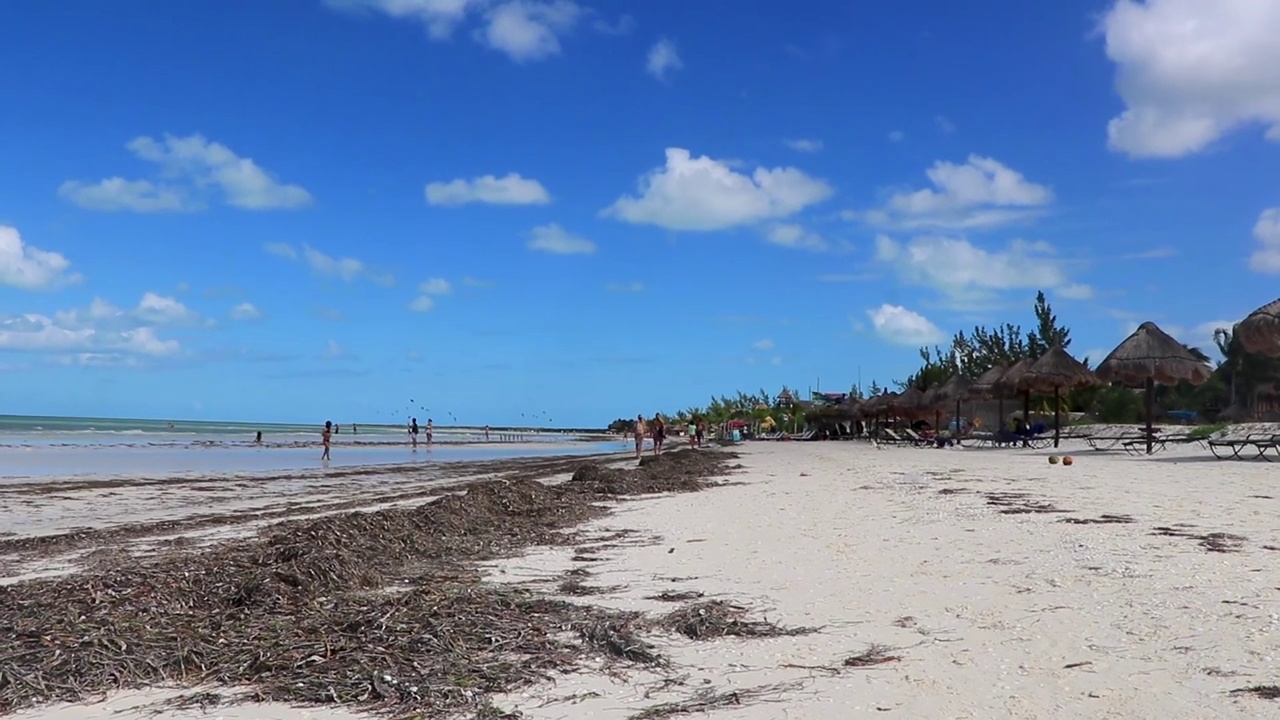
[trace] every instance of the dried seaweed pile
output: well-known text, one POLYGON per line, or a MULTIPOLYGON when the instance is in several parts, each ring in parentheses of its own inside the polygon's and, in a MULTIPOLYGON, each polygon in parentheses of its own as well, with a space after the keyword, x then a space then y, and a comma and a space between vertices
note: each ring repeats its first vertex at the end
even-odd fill
POLYGON ((688 492, 701 490, 711 486, 710 478, 725 473, 725 453, 693 452, 679 452, 641 458, 638 470, 623 470, 592 464, 581 466, 564 486, 575 491, 606 497, 672 492, 688 492))
POLYGON ((752 620, 747 617, 748 609, 718 600, 697 603, 677 610, 662 617, 657 624, 661 628, 678 633, 692 640, 705 640, 726 637, 761 638, 795 636, 817 632, 817 628, 802 627, 788 628, 763 620, 752 620))
MULTIPOLYGON (((234 699, 276 700, 301 704, 347 703, 396 715, 423 713, 433 717, 486 712, 486 694, 511 691, 618 651, 605 642, 636 621, 633 616, 539 597, 531 592, 482 584, 468 562, 499 557, 531 545, 568 541, 565 530, 604 511, 594 504, 602 491, 592 482, 546 486, 528 479, 478 484, 418 507, 346 513, 275 525, 256 538, 233 541, 200 552, 136 559, 90 573, 25 582, 0 588, 0 714, 55 701, 79 701, 114 689, 167 685, 193 688, 211 683, 248 692, 234 699)), ((722 471, 730 453, 679 453, 609 480, 610 494, 697 489, 722 471)), ((644 657, 630 642, 623 659, 644 657)))

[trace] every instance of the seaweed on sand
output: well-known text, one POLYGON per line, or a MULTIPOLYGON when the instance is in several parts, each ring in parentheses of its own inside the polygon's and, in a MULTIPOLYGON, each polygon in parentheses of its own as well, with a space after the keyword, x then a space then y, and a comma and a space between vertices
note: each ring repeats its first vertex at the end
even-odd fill
POLYGON ((657 620, 658 627, 681 634, 692 640, 706 640, 727 637, 760 638, 794 636, 815 633, 819 628, 799 627, 791 628, 783 627, 767 621, 747 619, 749 609, 718 600, 711 600, 690 605, 671 612, 657 620))
MULTIPOLYGON (((483 483, 423 505, 338 514, 272 525, 259 535, 185 553, 133 559, 72 576, 37 579, 0 588, 0 715, 47 703, 80 701, 115 690, 165 685, 206 693, 189 702, 213 702, 209 687, 232 692, 224 701, 269 700, 305 705, 341 704, 390 715, 422 714, 431 718, 492 711, 488 696, 518 690, 557 674, 583 668, 601 654, 643 664, 654 661, 621 631, 635 626, 634 615, 542 597, 528 590, 482 583, 473 563, 510 555, 535 544, 567 542, 566 529, 602 514, 596 491, 569 483, 553 486, 520 479, 483 483)), ((689 467, 677 454, 649 470, 642 482, 624 481, 616 490, 665 484, 672 489, 696 489, 695 477, 717 474, 729 453, 692 453, 689 467)))

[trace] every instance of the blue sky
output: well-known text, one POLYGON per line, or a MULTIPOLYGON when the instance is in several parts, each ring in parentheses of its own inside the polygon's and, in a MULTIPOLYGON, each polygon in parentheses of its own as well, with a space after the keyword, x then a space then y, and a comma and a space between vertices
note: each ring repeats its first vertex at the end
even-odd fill
POLYGON ((410 397, 442 422, 591 424, 703 402, 712 393, 786 385, 834 389, 907 375, 917 362, 916 347, 978 323, 1029 321, 1033 294, 1044 288, 1082 355, 1108 351, 1142 320, 1154 320, 1187 342, 1207 346, 1212 330, 1275 298, 1280 254, 1280 5, 1272 0, 1167 0, 1037 3, 991 0, 979 12, 948 0, 908 0, 884 4, 542 0, 274 0, 255 3, 57 0, 0 7, 0 73, 6 96, 0 118, 0 412, 274 420, 401 421, 410 397))

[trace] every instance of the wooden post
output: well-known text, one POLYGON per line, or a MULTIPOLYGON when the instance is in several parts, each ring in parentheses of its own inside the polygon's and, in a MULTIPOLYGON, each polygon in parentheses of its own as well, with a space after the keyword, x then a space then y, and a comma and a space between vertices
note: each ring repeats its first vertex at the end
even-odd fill
POLYGON ((1146 451, 1149 456, 1153 453, 1153 434, 1154 390, 1154 378, 1148 377, 1145 384, 1146 424, 1146 451))
POLYGON ((1060 388, 1055 385, 1054 392, 1054 400, 1055 404, 1054 409, 1055 428, 1054 441, 1054 445, 1055 449, 1059 447, 1060 435, 1060 388))

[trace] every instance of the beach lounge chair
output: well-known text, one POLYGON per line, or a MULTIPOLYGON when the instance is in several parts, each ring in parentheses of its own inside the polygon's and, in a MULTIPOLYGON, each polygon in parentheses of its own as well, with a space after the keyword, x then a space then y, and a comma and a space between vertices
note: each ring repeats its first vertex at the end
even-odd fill
POLYGON ((1262 459, 1271 461, 1266 452, 1275 451, 1280 457, 1280 436, 1264 433, 1254 433, 1242 438, 1209 440, 1207 444, 1214 457, 1223 460, 1243 460, 1262 459))
POLYGON ((894 431, 886 428, 881 430, 881 442, 902 445, 910 444, 912 442, 909 439, 905 438, 894 431))
POLYGON ((902 432, 905 441, 916 446, 924 447, 933 445, 932 441, 913 430, 909 428, 905 428, 902 432))

